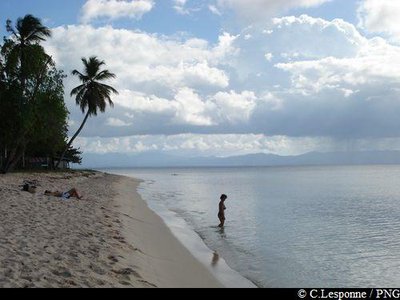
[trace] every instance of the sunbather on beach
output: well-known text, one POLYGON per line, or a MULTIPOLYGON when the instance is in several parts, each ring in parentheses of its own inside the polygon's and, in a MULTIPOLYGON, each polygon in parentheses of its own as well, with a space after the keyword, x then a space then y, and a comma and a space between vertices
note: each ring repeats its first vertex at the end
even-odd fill
POLYGON ((71 190, 64 192, 55 191, 55 192, 50 191, 46 190, 45 193, 45 195, 49 196, 60 197, 64 199, 68 199, 72 197, 74 197, 78 199, 82 199, 82 197, 78 191, 77 189, 73 188, 71 190))

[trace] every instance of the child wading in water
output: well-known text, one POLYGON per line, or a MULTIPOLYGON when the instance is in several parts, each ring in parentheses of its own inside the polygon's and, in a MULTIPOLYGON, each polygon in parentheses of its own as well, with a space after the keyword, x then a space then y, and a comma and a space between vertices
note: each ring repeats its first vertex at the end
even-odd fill
POLYGON ((224 227, 225 219, 225 212, 226 208, 224 203, 227 198, 228 198, 227 195, 223 194, 222 196, 221 194, 220 200, 221 200, 219 204, 219 210, 218 217, 220 221, 219 227, 222 228, 224 227))

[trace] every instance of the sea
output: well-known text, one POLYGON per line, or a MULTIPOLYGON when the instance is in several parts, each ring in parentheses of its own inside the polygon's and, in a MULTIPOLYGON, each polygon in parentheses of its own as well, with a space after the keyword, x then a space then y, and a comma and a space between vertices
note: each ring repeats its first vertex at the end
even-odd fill
MULTIPOLYGON (((219 264, 225 265, 256 286, 268 288, 308 288, 319 287, 334 288, 383 286, 400 286, 400 165, 375 165, 370 166, 318 166, 284 167, 182 168, 110 169, 101 171, 142 179, 138 192, 152 209, 159 213, 182 241, 195 235, 209 252, 208 256, 203 254, 203 262, 213 269, 219 264), (217 217, 220 194, 227 194, 226 227, 222 230, 217 227, 219 221, 217 217)), ((195 253, 200 244, 188 242, 188 248, 195 253)))

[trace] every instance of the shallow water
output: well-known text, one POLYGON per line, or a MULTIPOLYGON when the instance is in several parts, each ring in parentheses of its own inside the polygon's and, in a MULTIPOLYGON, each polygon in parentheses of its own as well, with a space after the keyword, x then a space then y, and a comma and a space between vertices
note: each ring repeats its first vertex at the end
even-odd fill
POLYGON ((217 264, 219 257, 223 257, 229 266, 262 287, 343 287, 396 286, 400 284, 400 166, 330 166, 325 167, 235 168, 130 169, 104 170, 108 172, 144 179, 138 191, 154 210, 168 209, 176 217, 185 220, 189 227, 198 233, 210 249, 216 252, 210 264, 217 264), (216 227, 219 197, 223 193, 227 194, 226 229, 222 231, 216 227))

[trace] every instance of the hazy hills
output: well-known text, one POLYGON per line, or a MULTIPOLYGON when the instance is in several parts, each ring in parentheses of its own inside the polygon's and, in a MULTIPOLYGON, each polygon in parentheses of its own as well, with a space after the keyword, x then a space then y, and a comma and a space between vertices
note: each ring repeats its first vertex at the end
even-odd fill
POLYGON ((117 153, 101 154, 85 154, 82 167, 89 168, 110 168, 114 167, 118 168, 141 167, 203 167, 254 166, 288 166, 311 165, 353 165, 376 164, 400 164, 400 151, 361 151, 359 152, 334 152, 326 153, 312 152, 297 156, 281 156, 263 153, 228 157, 224 158, 216 157, 181 157, 163 153, 156 152, 133 155, 117 153))

